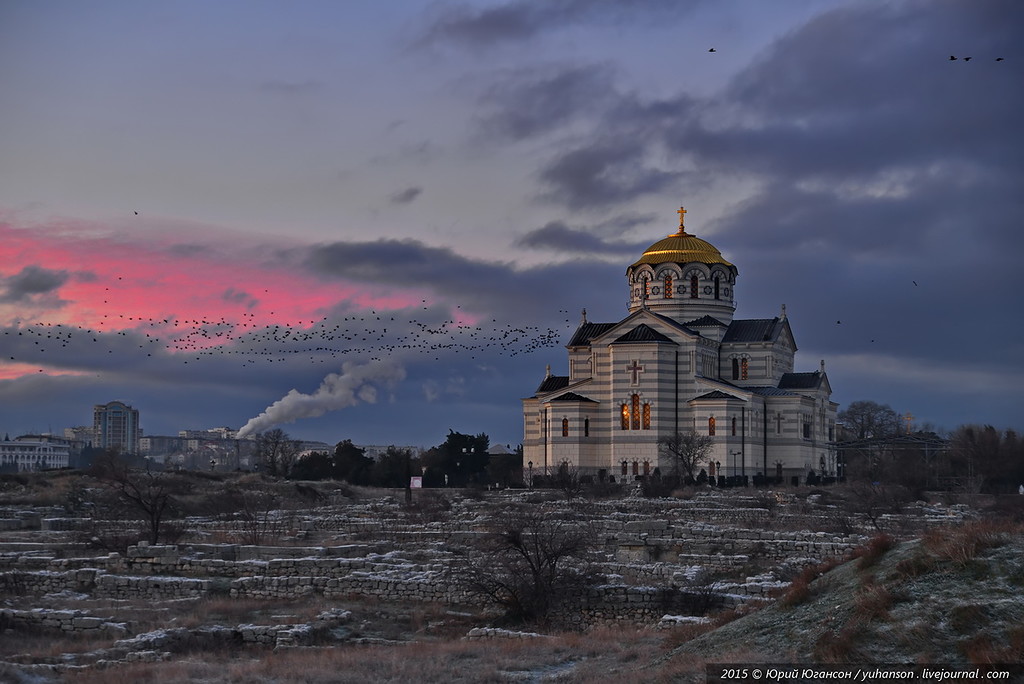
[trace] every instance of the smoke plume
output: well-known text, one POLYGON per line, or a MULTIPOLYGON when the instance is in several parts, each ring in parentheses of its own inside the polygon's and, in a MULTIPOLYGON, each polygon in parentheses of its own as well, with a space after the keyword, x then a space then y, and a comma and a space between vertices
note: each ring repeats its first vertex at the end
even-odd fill
POLYGON ((239 439, 280 424, 293 422, 302 418, 318 417, 328 412, 355 405, 360 402, 375 403, 377 398, 377 384, 390 385, 405 378, 404 368, 392 362, 383 361, 365 364, 347 362, 343 364, 341 373, 332 373, 326 376, 313 394, 307 394, 291 389, 284 397, 270 405, 264 412, 247 422, 238 432, 239 439))

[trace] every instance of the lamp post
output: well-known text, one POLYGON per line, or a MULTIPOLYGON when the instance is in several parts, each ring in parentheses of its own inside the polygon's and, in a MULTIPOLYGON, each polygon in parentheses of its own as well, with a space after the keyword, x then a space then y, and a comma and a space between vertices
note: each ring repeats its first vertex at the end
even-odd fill
POLYGON ((736 477, 736 464, 738 460, 737 456, 740 456, 742 452, 738 451, 729 451, 730 455, 733 457, 732 468, 732 475, 736 477))
POLYGON ((216 462, 215 458, 211 458, 210 463, 211 472, 215 470, 216 462))
POLYGON ((529 461, 528 460, 529 476, 528 485, 530 490, 534 489, 533 488, 533 460, 529 461))

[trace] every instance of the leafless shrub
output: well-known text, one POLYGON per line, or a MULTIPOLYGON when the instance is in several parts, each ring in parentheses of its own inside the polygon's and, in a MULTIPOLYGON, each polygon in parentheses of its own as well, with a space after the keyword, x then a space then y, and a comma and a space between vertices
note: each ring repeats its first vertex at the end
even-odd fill
POLYGON ((932 528, 922 538, 923 547, 938 559, 952 562, 962 567, 977 557, 982 551, 1000 546, 1008 542, 1011 536, 1020 534, 1024 526, 1003 520, 978 520, 954 527, 932 528))
POLYGON ((502 513, 490 521, 489 530, 474 548, 470 549, 460 567, 455 571, 456 581, 468 591, 501 606, 509 619, 527 622, 547 622, 550 612, 561 599, 577 595, 593 582, 594 576, 590 566, 590 556, 594 543, 594 533, 588 520, 577 514, 552 515, 532 506, 518 506, 502 513))

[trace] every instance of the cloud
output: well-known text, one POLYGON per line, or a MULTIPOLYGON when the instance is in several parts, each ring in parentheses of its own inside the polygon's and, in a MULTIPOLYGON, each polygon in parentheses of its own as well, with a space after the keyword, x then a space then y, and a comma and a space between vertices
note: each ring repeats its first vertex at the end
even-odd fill
POLYGON ((656 168, 648 163, 643 147, 630 140, 620 138, 607 140, 588 146, 575 148, 562 153, 548 163, 538 174, 546 189, 541 194, 542 199, 560 204, 572 209, 600 209, 630 201, 644 195, 664 191, 679 179, 679 172, 656 168))
POLYGON ((422 187, 410 187, 392 194, 389 199, 392 204, 411 204, 423 191, 422 187))
POLYGON ((320 91, 325 88, 325 83, 317 80, 291 81, 270 80, 260 84, 260 89, 265 92, 289 95, 300 95, 312 93, 320 91))
POLYGON ((593 112, 601 112, 615 96, 611 69, 606 64, 562 67, 539 67, 502 73, 492 78, 489 85, 479 97, 479 104, 487 110, 478 120, 484 136, 516 141, 553 131, 593 112))
POLYGON ((590 254, 601 255, 620 255, 625 258, 644 250, 650 242, 638 243, 609 242, 585 230, 571 228, 561 221, 552 221, 539 228, 532 230, 517 239, 515 244, 526 248, 570 253, 578 255, 590 254))
POLYGON ((441 10, 426 29, 418 42, 420 46, 442 43, 471 48, 489 48, 497 44, 525 41, 544 33, 579 24, 609 24, 618 25, 642 23, 674 17, 690 12, 703 2, 696 0, 549 0, 540 3, 529 0, 514 0, 500 5, 483 8, 466 5, 449 6, 441 10))
POLYGON ((53 293, 68 281, 70 272, 63 270, 47 269, 36 265, 24 266, 21 271, 16 274, 0 279, 0 288, 2 292, 0 296, 0 301, 9 302, 23 302, 53 293))

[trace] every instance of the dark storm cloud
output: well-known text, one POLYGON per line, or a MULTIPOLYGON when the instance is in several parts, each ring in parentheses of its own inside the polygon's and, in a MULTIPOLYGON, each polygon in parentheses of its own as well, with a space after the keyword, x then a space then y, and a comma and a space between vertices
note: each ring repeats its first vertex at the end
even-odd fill
POLYGON ((389 197, 389 201, 393 204, 408 204, 414 201, 424 190, 420 187, 410 187, 394 193, 389 197))
POLYGON ((629 141, 608 139, 602 143, 568 150, 553 159, 540 171, 539 176, 546 189, 541 193, 541 199, 563 205, 571 209, 603 208, 624 203, 643 195, 662 191, 679 179, 680 173, 656 168, 648 163, 644 149, 629 141))
POLYGON ((516 241, 517 245, 531 249, 546 250, 583 255, 587 254, 596 255, 619 255, 626 258, 644 250, 649 242, 637 243, 610 242, 586 230, 571 228, 562 221, 552 221, 541 227, 528 232, 516 241))
POLYGON ((480 104, 488 111, 480 119, 481 129, 485 136, 513 140, 519 140, 555 130, 580 116, 585 117, 591 112, 600 112, 614 95, 611 70, 605 66, 589 66, 536 68, 497 76, 479 98, 480 104))
POLYGON ((22 302, 36 297, 54 292, 68 280, 70 274, 66 271, 48 269, 35 265, 25 267, 16 274, 0 280, 0 301, 13 302, 22 302))
POLYGON ((527 40, 540 34, 579 24, 636 24, 683 15, 701 4, 701 0, 548 0, 541 2, 519 0, 483 9, 470 5, 455 5, 442 9, 420 38, 419 45, 445 43, 474 48, 485 48, 501 43, 527 40))
MULTIPOLYGON (((505 321, 521 319, 537 323, 560 308, 576 308, 593 299, 596 292, 617 293, 622 269, 618 263, 610 265, 600 260, 579 259, 565 263, 518 269, 511 263, 472 259, 458 254, 451 249, 428 246, 414 239, 360 243, 336 242, 282 255, 286 259, 319 275, 364 284, 371 283, 393 288, 423 288, 468 311, 485 313, 500 312, 505 321)), ((612 294, 611 301, 618 301, 618 297, 612 294)))

